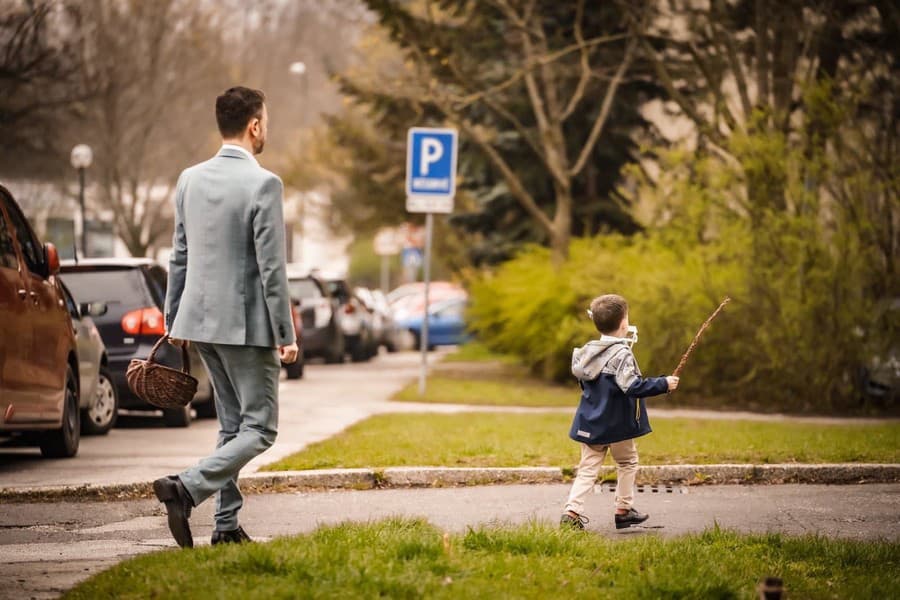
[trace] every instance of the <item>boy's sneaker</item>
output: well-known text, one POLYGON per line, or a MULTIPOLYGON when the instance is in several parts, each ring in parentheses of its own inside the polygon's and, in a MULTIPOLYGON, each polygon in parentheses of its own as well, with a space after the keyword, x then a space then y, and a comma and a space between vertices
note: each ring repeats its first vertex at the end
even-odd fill
POLYGON ((580 530, 585 530, 585 524, 589 523, 589 518, 583 515, 573 516, 565 512, 560 519, 560 526, 564 528, 580 530))
POLYGON ((627 528, 633 525, 637 525, 645 521, 649 518, 649 514, 643 514, 636 511, 635 509, 631 508, 624 514, 615 513, 615 525, 616 529, 620 529, 627 528))

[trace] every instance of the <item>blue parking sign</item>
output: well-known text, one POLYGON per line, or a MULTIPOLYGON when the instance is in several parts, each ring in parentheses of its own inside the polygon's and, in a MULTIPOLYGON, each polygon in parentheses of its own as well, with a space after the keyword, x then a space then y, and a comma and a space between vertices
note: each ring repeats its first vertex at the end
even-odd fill
POLYGON ((455 193, 457 153, 457 131, 453 129, 427 128, 414 127, 409 130, 408 135, 406 190, 408 197, 452 198, 455 193))

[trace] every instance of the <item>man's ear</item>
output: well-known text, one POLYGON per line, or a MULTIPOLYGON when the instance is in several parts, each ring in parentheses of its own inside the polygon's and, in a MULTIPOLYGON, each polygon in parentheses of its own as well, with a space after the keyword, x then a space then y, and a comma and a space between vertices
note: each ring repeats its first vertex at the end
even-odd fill
POLYGON ((255 118, 250 121, 249 131, 256 137, 259 137, 261 130, 261 122, 259 118, 255 118))

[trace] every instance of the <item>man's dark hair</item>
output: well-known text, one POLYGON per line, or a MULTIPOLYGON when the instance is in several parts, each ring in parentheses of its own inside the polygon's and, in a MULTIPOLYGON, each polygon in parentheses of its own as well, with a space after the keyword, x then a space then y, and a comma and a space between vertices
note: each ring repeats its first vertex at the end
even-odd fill
POLYGON ((252 118, 261 118, 265 97, 262 91, 239 86, 228 89, 216 99, 216 119, 220 133, 225 138, 232 138, 241 135, 252 118))
POLYGON ((628 311, 628 304, 625 298, 616 294, 607 294, 597 297, 592 301, 590 306, 591 316, 596 328, 600 333, 609 334, 615 332, 621 324, 628 311))

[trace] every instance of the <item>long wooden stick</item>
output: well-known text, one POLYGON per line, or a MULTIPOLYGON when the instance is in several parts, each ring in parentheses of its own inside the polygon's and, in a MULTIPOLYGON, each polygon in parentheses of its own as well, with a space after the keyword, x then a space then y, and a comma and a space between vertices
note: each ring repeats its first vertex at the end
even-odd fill
POLYGON ((711 323, 731 300, 727 295, 718 307, 706 320, 702 325, 696 334, 692 342, 686 351, 682 356, 677 366, 672 374, 674 376, 679 376, 685 365, 690 355, 698 343, 704 332, 709 327, 711 323))

